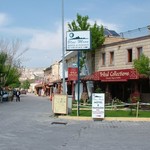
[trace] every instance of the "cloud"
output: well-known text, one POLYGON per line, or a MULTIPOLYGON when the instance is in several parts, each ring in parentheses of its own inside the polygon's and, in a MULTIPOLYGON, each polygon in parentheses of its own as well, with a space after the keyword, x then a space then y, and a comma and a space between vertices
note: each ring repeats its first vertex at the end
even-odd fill
MULTIPOLYGON (((61 59, 62 55, 62 25, 60 22, 56 22, 58 23, 55 23, 55 28, 54 28, 51 30, 45 30, 32 28, 18 27, 2 27, 0 28, 0 32, 4 34, 6 37, 6 33, 7 34, 12 37, 18 37, 19 39, 21 38, 23 48, 24 47, 28 47, 29 49, 27 53, 25 55, 26 59, 32 59, 29 61, 23 62, 28 66, 34 66, 44 65, 44 63, 48 65, 53 62, 55 61, 59 61, 61 59)), ((118 26, 117 25, 112 23, 108 23, 99 19, 95 19, 93 20, 89 20, 90 24, 94 24, 95 20, 96 21, 98 25, 102 25, 110 29, 114 30, 118 30, 118 26)), ((73 21, 69 19, 64 21, 64 36, 67 36, 66 35, 66 31, 68 31, 68 27, 67 24, 72 22, 73 21)), ((3 24, 8 22, 7 21, 7 17, 3 17, 6 18, 6 21, 3 21, 3 24)), ((64 41, 64 46, 66 46, 65 43, 64 41)), ((65 37, 64 38, 65 41, 65 37)))
POLYGON ((92 26, 95 22, 95 20, 98 25, 102 25, 106 28, 110 29, 111 30, 119 31, 120 30, 120 26, 114 23, 109 23, 104 21, 100 19, 96 19, 92 20, 89 20, 90 24, 92 24, 92 26))
POLYGON ((61 32, 59 28, 55 31, 57 32, 40 31, 39 31, 36 33, 34 33, 29 43, 29 47, 35 49, 40 49, 38 50, 43 49, 53 49, 51 50, 59 49, 61 46, 61 32))
MULTIPOLYGON (((18 36, 22 38, 26 41, 27 47, 32 48, 30 49, 45 50, 50 50, 61 49, 62 45, 62 27, 60 22, 58 23, 59 22, 55 23, 55 28, 51 31, 39 29, 28 28, 18 27, 9 28, 7 27, 0 28, 0 32, 3 33, 7 33, 7 34, 15 36, 15 37, 18 36)), ((115 24, 111 23, 108 23, 99 19, 88 20, 92 26, 95 22, 99 25, 102 25, 107 28, 110 29, 118 31, 119 30, 119 26, 115 24)), ((69 20, 65 20, 64 25, 64 35, 65 37, 66 32, 68 29, 68 28, 67 24, 72 22, 72 20, 68 19, 69 20)), ((7 21, 7 17, 3 17, 6 18, 7 21)), ((2 20, 1 18, 0 20, 2 20)), ((2 19, 4 20, 6 19, 2 19)), ((6 21, 2 21, 4 22, 6 21)))
POLYGON ((0 26, 4 26, 8 24, 10 21, 10 19, 7 14, 3 13, 0 13, 0 26))
MULTIPOLYGON (((96 19, 89 19, 89 23, 92 25, 94 25, 95 21, 97 24, 98 25, 102 25, 106 28, 110 29, 111 30, 120 31, 120 28, 121 26, 117 24, 113 23, 106 22, 103 20, 95 18, 96 19)), ((68 19, 66 24, 69 23, 73 22, 69 19, 68 19)), ((65 28, 66 29, 67 29, 66 25, 65 28)))
POLYGON ((0 28, 0 32, 4 34, 6 34, 6 33, 12 36, 13 37, 17 37, 22 39, 26 41, 27 46, 33 49, 39 49, 37 50, 44 49, 51 49, 60 48, 61 38, 61 26, 58 26, 53 32, 51 31, 39 29, 28 28, 18 27, 8 28, 6 27, 0 28))

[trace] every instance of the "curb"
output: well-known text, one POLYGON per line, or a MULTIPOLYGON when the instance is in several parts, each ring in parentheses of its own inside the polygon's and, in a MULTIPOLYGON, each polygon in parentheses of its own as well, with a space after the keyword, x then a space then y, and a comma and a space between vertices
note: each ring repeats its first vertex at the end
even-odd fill
POLYGON ((106 117, 103 119, 94 119, 90 117, 86 117, 74 116, 58 116, 58 118, 62 119, 75 120, 90 121, 98 120, 113 121, 139 121, 143 122, 141 121, 146 122, 150 122, 150 118, 139 118, 133 117, 135 118, 121 117, 106 117))

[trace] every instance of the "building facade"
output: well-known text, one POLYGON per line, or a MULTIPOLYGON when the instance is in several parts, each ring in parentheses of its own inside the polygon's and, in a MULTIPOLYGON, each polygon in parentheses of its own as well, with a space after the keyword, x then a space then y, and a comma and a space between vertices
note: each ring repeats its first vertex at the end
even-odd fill
POLYGON ((133 64, 133 60, 135 59, 139 59, 139 58, 142 53, 149 57, 150 57, 150 35, 131 39, 123 39, 119 41, 115 42, 114 41, 112 42, 104 43, 104 45, 96 51, 95 56, 95 72, 91 75, 84 78, 84 80, 91 80, 93 81, 95 90, 99 87, 102 91, 106 93, 107 98, 106 102, 110 102, 112 99, 116 98, 126 102, 129 100, 131 95, 135 92, 139 92, 140 96, 143 101, 147 101, 147 99, 149 92, 150 88, 149 87, 149 82, 148 78, 144 78, 140 76, 134 68, 133 64))
MULTIPOLYGON (((146 56, 150 57, 150 35, 141 36, 139 37, 130 39, 122 38, 119 36, 110 36, 110 35, 105 38, 104 44, 95 51, 94 60, 90 51, 86 53, 85 63, 80 73, 80 99, 82 99, 82 93, 86 92, 88 93, 87 97, 90 98, 93 92, 100 88, 102 92, 106 93, 106 102, 110 102, 116 98, 127 103, 133 93, 136 92, 140 93, 140 98, 144 101, 148 101, 150 91, 149 80, 147 77, 145 78, 139 75, 137 71, 135 70, 133 65, 133 61, 140 58, 141 54, 145 54, 146 56)), ((63 71, 65 71, 65 83, 66 93, 69 95, 73 95, 73 99, 77 99, 78 94, 77 91, 78 91, 77 80, 70 80, 68 77, 68 68, 73 68, 77 67, 77 51, 71 51, 65 54, 65 60, 64 69, 62 64, 62 60, 52 65, 44 71, 44 80, 47 85, 48 83, 49 91, 50 96, 57 88, 57 93, 62 93, 62 89, 63 71)))
POLYGON ((57 88, 57 92, 60 93, 61 93, 61 87, 59 83, 61 83, 61 80, 59 72, 60 70, 60 63, 56 61, 56 62, 49 67, 44 70, 44 92, 46 96, 50 96, 51 97, 54 91, 54 88, 58 87, 57 88))

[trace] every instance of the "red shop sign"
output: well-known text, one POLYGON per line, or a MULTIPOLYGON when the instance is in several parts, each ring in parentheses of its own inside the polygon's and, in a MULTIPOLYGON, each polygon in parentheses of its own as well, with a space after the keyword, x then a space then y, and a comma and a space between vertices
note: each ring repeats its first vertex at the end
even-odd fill
POLYGON ((139 77, 139 75, 136 70, 132 69, 125 69, 121 70, 115 70, 103 71, 99 71, 94 73, 94 80, 100 80, 104 82, 115 81, 126 81, 130 79, 138 79, 139 77))
POLYGON ((78 68, 68 68, 68 80, 70 81, 74 81, 78 80, 78 68))

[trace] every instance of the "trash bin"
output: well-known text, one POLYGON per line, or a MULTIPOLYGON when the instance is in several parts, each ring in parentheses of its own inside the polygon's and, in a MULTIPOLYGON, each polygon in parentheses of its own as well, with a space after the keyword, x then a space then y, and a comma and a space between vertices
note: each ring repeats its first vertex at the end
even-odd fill
POLYGON ((72 112, 72 105, 73 95, 68 95, 68 114, 71 114, 72 112))

